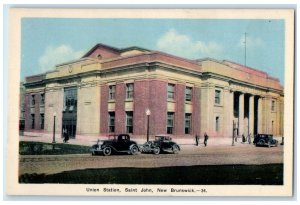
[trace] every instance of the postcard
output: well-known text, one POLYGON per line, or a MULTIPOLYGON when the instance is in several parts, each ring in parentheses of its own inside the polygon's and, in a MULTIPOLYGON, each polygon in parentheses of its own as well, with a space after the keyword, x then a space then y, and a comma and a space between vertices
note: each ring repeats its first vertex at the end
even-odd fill
POLYGON ((6 190, 8 195, 87 196, 255 196, 293 196, 293 126, 294 76, 294 10, 290 9, 77 9, 10 8, 9 13, 8 123, 7 136, 6 190))

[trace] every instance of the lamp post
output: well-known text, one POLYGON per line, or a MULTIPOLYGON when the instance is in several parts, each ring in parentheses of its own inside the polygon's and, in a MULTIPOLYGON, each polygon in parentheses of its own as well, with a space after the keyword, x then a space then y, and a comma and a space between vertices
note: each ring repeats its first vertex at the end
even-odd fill
POLYGON ((55 126, 56 116, 56 112, 54 112, 53 115, 54 119, 53 130, 53 139, 52 143, 56 143, 55 140, 55 126))
POLYGON ((233 127, 232 140, 232 146, 234 146, 234 142, 235 132, 235 124, 233 120, 233 127))
POLYGON ((149 140, 149 118, 151 114, 151 112, 149 108, 147 110, 146 108, 147 122, 147 143, 149 140))

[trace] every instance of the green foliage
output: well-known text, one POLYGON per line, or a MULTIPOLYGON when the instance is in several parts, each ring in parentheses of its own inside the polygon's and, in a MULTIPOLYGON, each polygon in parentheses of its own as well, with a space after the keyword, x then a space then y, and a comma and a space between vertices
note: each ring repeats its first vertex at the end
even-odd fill
POLYGON ((88 146, 74 145, 69 144, 53 143, 55 144, 50 143, 34 142, 21 141, 19 144, 19 154, 22 155, 51 155, 72 154, 79 154, 90 153, 90 147, 88 146))
POLYGON ((19 183, 53 183, 76 184, 163 184, 194 185, 264 185, 283 185, 283 164, 267 164, 265 165, 215 165, 193 166, 166 167, 158 168, 115 168, 95 169, 91 169, 67 171, 60 173, 48 175, 42 174, 24 174, 19 177, 19 183))

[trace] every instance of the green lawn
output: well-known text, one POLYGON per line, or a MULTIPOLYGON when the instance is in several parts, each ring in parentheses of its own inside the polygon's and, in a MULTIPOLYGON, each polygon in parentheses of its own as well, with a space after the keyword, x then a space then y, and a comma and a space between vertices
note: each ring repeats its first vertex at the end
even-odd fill
POLYGON ((90 151, 90 147, 88 146, 75 145, 58 143, 54 144, 50 143, 34 142, 22 141, 19 144, 19 154, 22 155, 52 155, 71 154, 76 154, 91 153, 90 151))
POLYGON ((78 170, 68 171, 56 174, 49 175, 41 174, 25 174, 19 177, 19 183, 52 183, 75 184, 155 184, 200 185, 202 184, 207 185, 283 185, 283 164, 269 164, 267 165, 217 165, 195 166, 166 167, 160 168, 117 168, 95 169, 78 170))

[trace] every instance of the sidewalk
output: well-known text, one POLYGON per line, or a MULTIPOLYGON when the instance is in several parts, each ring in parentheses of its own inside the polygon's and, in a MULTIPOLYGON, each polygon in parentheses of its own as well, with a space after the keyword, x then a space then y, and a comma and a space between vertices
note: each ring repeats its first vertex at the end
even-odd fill
MULTIPOLYGON (((78 135, 75 139, 69 139, 68 144, 91 146, 96 143, 98 139, 103 140, 107 140, 108 138, 107 137, 91 136, 82 136, 78 135)), ((53 139, 53 135, 40 133, 33 134, 29 133, 32 135, 28 136, 20 136, 20 141, 34 141, 48 143, 52 143, 53 139)), ((216 138, 210 137, 208 140, 207 146, 232 146, 232 138, 216 138)), ((184 139, 180 138, 182 139, 175 139, 173 140, 181 146, 196 146, 195 144, 195 140, 190 138, 188 139, 184 139)), ((237 142, 234 141, 234 146, 246 146, 250 144, 248 142, 242 143, 242 139, 240 138, 239 137, 237 142)), ((60 134, 56 134, 55 139, 56 143, 63 143, 63 138, 61 138, 60 134)), ((144 144, 146 140, 147 139, 132 139, 135 141, 139 144, 144 144)), ((199 143, 199 147, 203 147, 204 146, 203 139, 204 138, 200 138, 199 143)), ((281 142, 281 137, 273 137, 276 139, 280 142, 281 142)), ((253 141, 253 138, 250 140, 253 141)))

